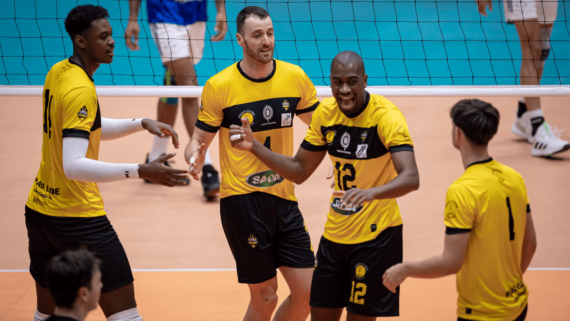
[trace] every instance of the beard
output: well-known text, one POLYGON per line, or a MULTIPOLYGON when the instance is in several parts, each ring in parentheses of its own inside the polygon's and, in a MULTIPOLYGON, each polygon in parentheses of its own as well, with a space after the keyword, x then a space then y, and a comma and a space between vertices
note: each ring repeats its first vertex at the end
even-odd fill
POLYGON ((273 53, 274 47, 272 46, 270 50, 270 54, 268 58, 261 56, 261 52, 251 49, 246 40, 244 39, 246 54, 251 58, 260 63, 264 63, 265 64, 271 62, 273 58, 273 53))

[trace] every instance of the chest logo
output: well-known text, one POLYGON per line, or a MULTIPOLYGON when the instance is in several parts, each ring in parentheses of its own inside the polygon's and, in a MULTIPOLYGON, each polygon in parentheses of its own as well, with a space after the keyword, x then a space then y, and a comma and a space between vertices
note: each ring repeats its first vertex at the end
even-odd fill
POLYGON ((366 140, 367 136, 367 131, 365 131, 361 133, 361 140, 364 142, 366 140))
POLYGON ((248 119, 251 126, 254 122, 254 118, 255 114, 253 111, 249 110, 246 110, 241 113, 240 112, 239 118, 241 119, 245 118, 244 117, 248 119))
POLYGON ((249 175, 246 179, 247 184, 253 187, 260 188, 265 188, 273 186, 280 183, 284 181, 284 178, 281 177, 272 170, 268 170, 249 175))
POLYGON ((272 118, 274 113, 273 112, 273 108, 271 106, 267 105, 266 105, 263 110, 263 117, 268 121, 272 118))
POLYGON ((342 204, 339 197, 334 197, 333 200, 330 205, 333 211, 340 214, 348 216, 351 215, 355 214, 359 212, 363 209, 363 206, 357 206, 347 207, 343 205, 342 204))
POLYGON ((359 158, 367 158, 367 152, 368 144, 358 144, 357 146, 356 157, 359 158))
POLYGON ((350 143, 350 134, 347 132, 346 132, 342 135, 341 140, 341 142, 340 143, 344 150, 345 150, 349 147, 350 143))
POLYGON ((84 120, 87 116, 88 118, 88 112, 86 106, 83 106, 77 114, 77 115, 80 120, 84 120))
POLYGON ((285 99, 282 104, 282 106, 285 110, 286 112, 290 106, 289 102, 285 99))
POLYGON ((334 130, 330 130, 325 134, 327 144, 329 144, 329 145, 333 143, 335 136, 335 132, 334 130))
POLYGON ((282 116, 282 120, 281 125, 283 127, 288 127, 292 126, 292 114, 290 113, 284 113, 280 116, 282 116))

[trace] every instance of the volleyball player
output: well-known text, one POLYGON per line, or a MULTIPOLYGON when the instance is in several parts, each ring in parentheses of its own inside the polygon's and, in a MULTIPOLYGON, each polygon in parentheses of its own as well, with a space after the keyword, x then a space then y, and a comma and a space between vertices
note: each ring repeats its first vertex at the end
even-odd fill
POLYGON ((73 56, 54 65, 46 77, 43 99, 43 133, 42 158, 39 170, 31 189, 25 208, 26 225, 29 239, 30 272, 36 282, 37 308, 34 321, 45 320, 54 311, 55 305, 47 288, 45 277, 46 265, 51 257, 64 251, 85 246, 103 261, 101 268, 103 287, 99 303, 106 317, 111 321, 142 320, 136 308, 132 273, 126 254, 116 233, 106 215, 97 183, 143 178, 168 186, 184 185, 180 179, 188 178, 187 171, 175 169, 162 165, 175 154, 166 155, 146 164, 114 164, 98 161, 100 140, 116 139, 145 129, 155 135, 171 137, 175 146, 179 146, 177 134, 170 125, 147 119, 114 119, 102 118, 92 76, 99 66, 113 62, 114 41, 107 10, 99 6, 84 5, 73 8, 65 20, 65 27, 73 42, 73 56))
POLYGON ((274 41, 274 30, 271 18, 265 9, 249 5, 237 15, 237 40, 243 51, 243 60, 230 66, 208 80, 204 88, 201 109, 193 136, 185 151, 186 160, 191 166, 191 175, 196 179, 202 168, 206 149, 220 129, 220 159, 222 174, 220 210, 224 231, 236 262, 239 283, 248 283, 251 297, 245 320, 269 320, 277 304, 277 288, 276 267, 280 270, 291 291, 291 295, 285 300, 276 313, 274 320, 305 320, 309 313, 310 286, 315 260, 309 236, 295 196, 293 182, 283 179, 251 154, 231 148, 228 134, 230 125, 241 123, 240 118, 248 118, 257 138, 263 141, 266 147, 280 154, 293 155, 293 118, 295 114, 305 123, 309 123, 313 112, 319 104, 315 88, 307 75, 297 66, 273 59, 274 41))
POLYGON ((366 92, 367 78, 362 57, 351 51, 345 51, 338 54, 332 62, 330 79, 333 97, 324 100, 313 115, 308 132, 295 157, 271 152, 259 140, 247 118, 242 118, 243 126, 231 125, 229 134, 234 140, 231 146, 244 151, 248 151, 281 177, 298 184, 304 182, 320 164, 327 152, 334 164, 336 186, 330 201, 330 207, 324 233, 321 239, 317 255, 317 265, 313 277, 311 289, 311 321, 339 320, 345 306, 348 312, 347 320, 374 320, 378 317, 399 316, 399 292, 392 293, 382 285, 382 276, 387 268, 402 261, 402 219, 395 199, 419 188, 419 177, 411 140, 405 118, 397 107, 384 97, 366 92))
MULTIPOLYGON (((196 74, 195 65, 199 63, 203 55, 207 16, 207 0, 190 1, 170 0, 147 0, 147 8, 149 27, 162 59, 163 64, 167 67, 163 85, 198 86, 198 81, 196 74)), ((125 31, 126 46, 132 50, 139 50, 138 41, 140 30, 138 22, 138 16, 141 0, 130 0, 129 8, 130 12, 128 25, 125 31)), ((218 194, 220 185, 217 172, 212 165, 209 152, 207 152, 205 165, 203 170, 202 183, 204 196, 209 199, 218 194)), ((199 110, 199 98, 187 97, 182 99, 182 114, 189 137, 192 137, 199 110)), ((178 98, 159 98, 157 120, 164 123, 174 126, 178 108, 178 98)), ((214 41, 223 40, 227 32, 225 0, 216 0, 217 14, 215 28, 218 33, 210 38, 214 41)), ((167 153, 168 139, 156 136, 153 140, 152 146, 146 162, 152 161, 167 153)), ((153 182, 146 180, 149 184, 153 182)), ((187 183, 191 183, 188 178, 187 183)))
POLYGON ((452 144, 460 152, 465 170, 464 174, 451 185, 447 193, 444 220, 446 227, 445 243, 443 253, 439 256, 419 262, 407 262, 393 266, 384 274, 384 284, 393 292, 407 277, 424 278, 436 278, 457 273, 458 306, 457 310, 458 320, 485 320, 524 321, 527 311, 528 291, 522 276, 529 266, 537 246, 536 237, 524 180, 519 173, 491 158, 488 152, 488 144, 497 131, 500 113, 491 104, 475 99, 466 99, 457 103, 451 110, 452 126, 452 144))
MULTIPOLYGON (((543 73, 545 62, 550 52, 550 38, 557 13, 558 0, 509 0, 503 2, 506 21, 515 25, 520 40, 522 55, 520 74, 520 85, 539 85, 543 73)), ((568 141, 560 139, 560 134, 556 128, 549 125, 544 118, 539 97, 522 97, 519 102, 516 118, 511 128, 513 133, 525 139, 533 145, 531 155, 536 156, 550 156, 570 149, 570 145, 568 141)), ((477 0, 479 12, 486 16, 486 9, 487 5, 492 11, 492 0, 477 0)))
POLYGON ((45 321, 83 321, 87 318, 88 313, 97 308, 103 285, 101 281, 100 262, 93 254, 85 250, 75 250, 66 252, 56 256, 51 259, 47 266, 46 279, 50 293, 56 305, 53 315, 45 321))

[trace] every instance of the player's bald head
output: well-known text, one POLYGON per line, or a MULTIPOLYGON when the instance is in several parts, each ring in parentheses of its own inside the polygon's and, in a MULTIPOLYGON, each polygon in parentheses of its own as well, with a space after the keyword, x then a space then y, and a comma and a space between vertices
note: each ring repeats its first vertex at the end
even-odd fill
POLYGON ((333 60, 331 64, 331 73, 336 70, 341 69, 348 71, 349 70, 359 75, 363 76, 365 75, 365 71, 363 59, 356 52, 350 51, 344 51, 337 54, 333 60))

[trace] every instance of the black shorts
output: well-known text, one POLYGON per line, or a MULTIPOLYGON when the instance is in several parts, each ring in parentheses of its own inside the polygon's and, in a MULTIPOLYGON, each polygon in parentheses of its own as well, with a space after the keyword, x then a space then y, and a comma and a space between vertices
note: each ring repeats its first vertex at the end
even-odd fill
POLYGON ((226 197, 220 200, 220 206, 222 225, 236 263, 239 283, 255 284, 269 280, 276 276, 276 269, 281 266, 296 268, 315 268, 315 259, 309 235, 297 202, 289 201, 263 192, 255 192, 249 194, 226 197))
MULTIPOLYGON (((525 321, 528 309, 528 302, 524 309, 521 313, 514 321, 525 321)), ((458 317, 457 321, 473 321, 475 320, 468 319, 464 319, 460 317, 458 317)))
POLYGON ((382 277, 386 270, 392 266, 402 262, 403 258, 402 225, 385 229, 375 239, 367 242, 356 244, 339 244, 322 237, 320 243, 317 255, 317 267, 313 275, 310 299, 310 306, 320 308, 340 308, 347 307, 347 311, 356 315, 371 316, 399 316, 399 286, 396 293, 392 293, 384 286, 382 277))
POLYGON ((26 206, 25 211, 26 224, 29 242, 30 266, 30 272, 32 276, 42 287, 47 288, 45 277, 47 264, 52 257, 65 251, 85 247, 102 261, 100 269, 102 274, 102 294, 111 291, 133 282, 134 278, 125 252, 121 243, 107 216, 85 218, 67 217, 55 217, 42 214, 31 209, 26 206))

